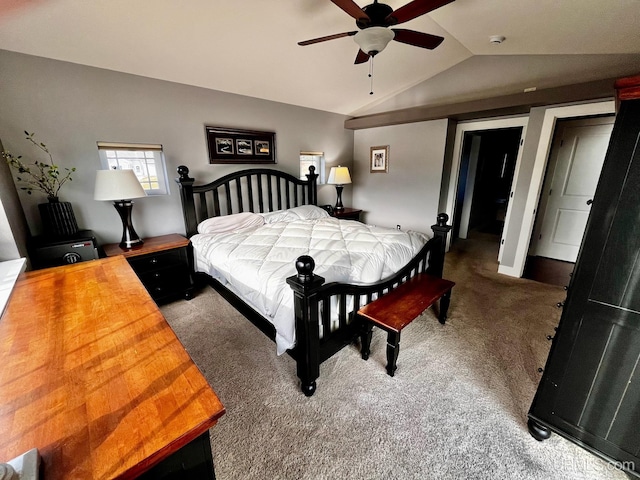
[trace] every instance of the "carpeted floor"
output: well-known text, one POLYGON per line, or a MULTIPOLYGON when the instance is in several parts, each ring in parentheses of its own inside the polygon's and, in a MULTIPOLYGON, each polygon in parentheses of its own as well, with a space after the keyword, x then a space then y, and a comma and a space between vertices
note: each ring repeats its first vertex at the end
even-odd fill
POLYGON ((228 479, 626 479, 626 475, 586 451, 557 435, 542 443, 535 441, 526 430, 526 415, 539 380, 537 368, 543 366, 551 343, 545 338, 558 323, 560 312, 555 305, 566 296, 561 287, 497 275, 497 245, 491 236, 480 236, 473 240, 459 241, 448 255, 444 275, 455 282, 447 325, 441 326, 430 310, 403 330, 396 377, 389 377, 385 371, 385 334, 374 328, 371 359, 362 361, 356 346, 347 347, 322 365, 316 394, 308 399, 299 391, 293 359, 286 355, 277 357, 274 344, 211 289, 202 290, 192 301, 179 301, 161 307, 165 316, 228 410, 210 433, 217 478, 228 479))

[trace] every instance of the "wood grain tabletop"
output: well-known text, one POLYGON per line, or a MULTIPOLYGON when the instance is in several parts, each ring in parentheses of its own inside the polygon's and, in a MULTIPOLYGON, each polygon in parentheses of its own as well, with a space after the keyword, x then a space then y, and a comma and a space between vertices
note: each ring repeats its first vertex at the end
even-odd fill
POLYGON ((44 479, 49 480, 68 478, 99 479, 135 477, 207 431, 225 411, 223 406, 123 257, 109 258, 25 273, 19 278, 6 311, 0 321, 0 461, 5 461, 36 447, 42 456, 44 479))

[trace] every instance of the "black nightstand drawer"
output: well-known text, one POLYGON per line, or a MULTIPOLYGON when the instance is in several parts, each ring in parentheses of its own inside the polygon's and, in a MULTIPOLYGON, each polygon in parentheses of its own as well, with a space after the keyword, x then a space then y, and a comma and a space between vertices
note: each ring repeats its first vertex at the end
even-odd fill
POLYGON ((151 296, 157 301, 163 300, 167 297, 175 296, 176 292, 186 291, 191 289, 193 285, 186 248, 176 248, 176 249, 139 256, 128 259, 129 263, 140 279, 151 296))
POLYGON ((190 272, 186 265, 177 265, 171 267, 144 273, 138 273, 139 278, 148 290, 153 296, 153 292, 166 294, 184 285, 190 281, 190 272))
POLYGON ((159 252, 135 257, 129 259, 129 263, 136 272, 140 274, 158 269, 160 269, 177 266, 183 266, 187 265, 187 255, 184 248, 180 248, 163 252, 159 252))

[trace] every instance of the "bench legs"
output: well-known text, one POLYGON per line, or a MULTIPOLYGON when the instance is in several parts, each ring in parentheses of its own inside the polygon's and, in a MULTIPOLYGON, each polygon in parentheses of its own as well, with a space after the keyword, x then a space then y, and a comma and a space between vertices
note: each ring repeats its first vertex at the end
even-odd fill
POLYGON ((444 325, 446 321, 447 317, 447 313, 450 305, 451 289, 441 296, 440 303, 439 322, 444 325))
POLYGON ((372 336, 373 324, 360 316, 362 322, 361 331, 361 356, 363 360, 368 360, 370 353, 370 347, 372 336))
POLYGON ((387 339, 387 364, 386 368, 388 375, 393 377, 397 366, 396 364, 399 352, 400 332, 389 331, 387 339))
MULTIPOLYGON (((400 332, 388 331, 387 344, 387 372, 390 376, 394 376, 395 371, 397 368, 396 364, 399 352, 400 332)), ((368 360, 370 353, 370 347, 372 336, 373 324, 370 322, 363 319, 363 323, 361 331, 361 355, 363 360, 368 360)))

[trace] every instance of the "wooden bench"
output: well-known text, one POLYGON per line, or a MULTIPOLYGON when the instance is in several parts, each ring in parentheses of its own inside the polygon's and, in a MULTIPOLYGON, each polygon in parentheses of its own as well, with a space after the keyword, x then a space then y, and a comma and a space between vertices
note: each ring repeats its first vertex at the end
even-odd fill
POLYGON ((387 372, 390 376, 394 376, 398 356, 401 330, 437 301, 440 300, 439 311, 439 323, 444 324, 446 320, 450 299, 451 291, 455 283, 451 281, 426 274, 419 274, 389 293, 359 309, 357 313, 361 318, 365 319, 361 336, 361 356, 365 360, 369 358, 373 324, 388 332, 387 347, 387 372))

